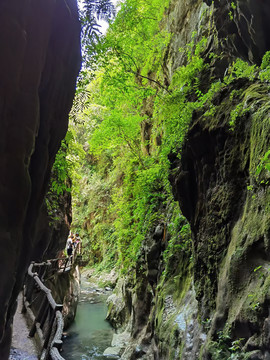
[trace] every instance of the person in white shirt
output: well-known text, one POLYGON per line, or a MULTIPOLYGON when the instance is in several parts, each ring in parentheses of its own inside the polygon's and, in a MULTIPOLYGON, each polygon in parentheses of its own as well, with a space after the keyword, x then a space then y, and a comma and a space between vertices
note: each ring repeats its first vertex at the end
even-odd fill
POLYGON ((70 256, 72 255, 73 249, 73 245, 72 236, 74 235, 68 237, 66 246, 67 248, 67 255, 70 256))

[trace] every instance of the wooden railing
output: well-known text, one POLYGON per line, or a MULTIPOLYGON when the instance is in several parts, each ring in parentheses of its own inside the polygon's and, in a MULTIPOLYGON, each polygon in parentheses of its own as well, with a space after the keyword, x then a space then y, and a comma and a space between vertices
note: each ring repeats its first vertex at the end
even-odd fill
POLYGON ((44 278, 48 279, 52 275, 58 272, 66 272, 70 270, 75 263, 76 258, 76 265, 81 257, 75 253, 73 257, 53 259, 42 263, 33 263, 29 266, 26 278, 23 297, 24 301, 23 311, 27 313, 32 325, 29 333, 29 337, 33 337, 36 333, 38 335, 39 343, 41 350, 41 355, 40 359, 45 360, 65 360, 60 354, 62 346, 62 338, 64 322, 61 310, 62 311, 63 305, 56 303, 51 293, 51 290, 44 285, 44 278))

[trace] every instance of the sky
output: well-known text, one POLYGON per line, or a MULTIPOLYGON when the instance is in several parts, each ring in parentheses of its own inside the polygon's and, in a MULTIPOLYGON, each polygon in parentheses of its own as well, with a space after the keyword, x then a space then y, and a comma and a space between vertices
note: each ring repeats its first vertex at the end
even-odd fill
MULTIPOLYGON (((108 24, 107 22, 103 20, 98 20, 100 21, 97 21, 100 26, 101 26, 99 30, 100 30, 102 34, 105 34, 108 28, 108 24)), ((118 6, 116 5, 122 1, 123 0, 112 0, 112 3, 116 6, 118 6)), ((82 0, 77 0, 79 9, 82 7, 82 0)))

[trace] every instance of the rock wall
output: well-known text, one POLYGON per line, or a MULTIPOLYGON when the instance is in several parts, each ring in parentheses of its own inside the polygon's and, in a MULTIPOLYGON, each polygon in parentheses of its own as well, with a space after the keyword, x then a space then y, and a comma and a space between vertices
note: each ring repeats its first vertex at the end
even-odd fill
POLYGON ((36 246, 33 251, 33 258, 39 260, 54 259, 62 256, 63 250, 66 246, 66 243, 69 232, 72 219, 71 193, 63 191, 63 194, 55 195, 57 194, 47 193, 46 198, 41 209, 37 224, 37 229, 35 238, 36 246), (49 209, 47 208, 49 203, 49 209))
POLYGON ((46 286, 52 291, 52 295, 55 300, 57 304, 63 304, 63 308, 62 312, 64 320, 64 329, 68 328, 71 325, 75 318, 79 299, 80 291, 80 271, 78 265, 74 264, 69 272, 61 273, 56 273, 52 276, 48 278, 46 282, 46 286))
POLYGON ((270 225, 269 218, 269 175, 266 171, 259 176, 255 175, 256 167, 270 146, 269 134, 270 126, 268 118, 269 98, 267 88, 260 83, 251 83, 247 80, 240 80, 221 92, 218 104, 219 110, 215 120, 207 122, 199 115, 191 127, 183 150, 181 163, 175 164, 175 173, 173 179, 173 186, 183 212, 190 222, 192 227, 194 250, 194 282, 201 320, 208 323, 208 337, 202 359, 225 359, 230 354, 225 352, 217 358, 218 350, 240 339, 242 352, 248 354, 246 359, 266 359, 270 355, 267 334, 269 303, 269 257, 268 253, 270 225), (249 111, 239 118, 235 130, 231 131, 228 125, 232 105, 230 94, 234 89, 240 89, 250 106, 249 111))
MULTIPOLYGON (((267 35, 270 29, 269 19, 270 15, 270 3, 266 0, 238 0, 234 2, 227 0, 214 0, 214 15, 215 25, 217 29, 219 38, 222 42, 222 47, 228 57, 239 56, 254 63, 260 64, 262 56, 270 47, 269 37, 267 35)), ((204 0, 210 6, 213 2, 210 0, 204 0)))
POLYGON ((0 180, 0 242, 1 252, 0 270, 1 274, 0 299, 0 359, 8 359, 12 318, 16 305, 16 299, 22 285, 24 274, 28 265, 38 254, 33 252, 36 246, 36 227, 47 186, 54 157, 66 132, 68 116, 74 94, 76 79, 80 65, 80 28, 75 0, 49 0, 45 2, 41 0, 30 1, 22 0, 0 0, 0 49, 0 122, 1 126, 0 143, 0 158, 2 170, 0 180))

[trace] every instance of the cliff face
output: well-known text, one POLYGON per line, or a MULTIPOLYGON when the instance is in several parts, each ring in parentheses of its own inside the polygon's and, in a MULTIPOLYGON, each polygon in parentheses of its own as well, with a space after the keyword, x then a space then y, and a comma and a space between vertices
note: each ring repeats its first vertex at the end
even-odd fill
MULTIPOLYGON (((132 339, 123 354, 122 359, 203 359, 207 360, 252 359, 261 360, 270 358, 269 343, 269 236, 270 232, 269 211, 270 192, 269 187, 269 172, 265 169, 259 170, 261 160, 270 147, 269 98, 269 84, 256 78, 239 77, 216 92, 212 100, 214 115, 209 114, 208 107, 193 112, 192 120, 180 153, 170 155, 171 169, 170 178, 175 198, 179 202, 181 211, 191 225, 192 241, 189 250, 176 248, 169 259, 163 251, 169 239, 169 230, 159 237, 151 236, 145 241, 140 262, 137 266, 135 285, 130 284, 122 289, 124 302, 129 304, 130 316, 127 328, 131 330, 132 339), (232 123, 232 116, 237 106, 241 109, 232 123), (161 275, 165 268, 167 276, 161 275)), ((260 64, 263 55, 269 48, 270 4, 266 1, 213 1, 172 1, 163 23, 173 35, 164 59, 164 76, 169 84, 175 70, 186 62, 186 58, 178 49, 193 40, 197 43, 204 35, 208 39, 202 55, 209 65, 208 70, 200 75, 201 86, 204 91, 213 81, 222 80, 236 57, 247 60, 252 64, 260 64)), ((118 316, 110 309, 115 320, 118 316)))
MULTIPOLYGON (((192 232, 194 257, 194 275, 195 295, 198 302, 198 310, 202 327, 200 332, 208 337, 199 355, 204 359, 227 359, 230 355, 228 348, 238 342, 240 346, 234 350, 236 358, 265 359, 270 355, 268 349, 268 322, 269 282, 267 266, 269 262, 268 250, 269 234, 269 173, 265 170, 258 175, 258 168, 261 160, 269 148, 269 122, 267 114, 269 103, 267 84, 241 78, 221 90, 213 99, 213 103, 216 108, 214 117, 204 115, 205 109, 201 112, 195 113, 181 153, 181 161, 172 161, 172 174, 171 179, 174 193, 183 213, 190 223, 192 232), (242 106, 243 111, 237 116, 235 127, 230 126, 231 115, 236 106, 242 106), (233 96, 234 91, 238 96, 233 96)), ((217 34, 218 45, 211 44, 211 51, 220 54, 219 59, 213 62, 212 75, 215 79, 226 74, 226 68, 237 57, 260 65, 264 52, 270 49, 268 36, 270 15, 270 6, 264 1, 256 2, 236 1, 233 5, 229 2, 214 2, 212 18, 217 34)))
MULTIPOLYGON (((234 56, 239 56, 254 63, 260 64, 263 55, 270 47, 269 37, 267 35, 270 29, 269 19, 270 15, 270 4, 265 0, 255 1, 257 0, 238 0, 234 2, 227 0, 214 0, 214 17, 215 25, 217 29, 219 38, 222 42, 222 47, 229 57, 234 56)), ((210 6, 213 2, 209 0, 204 1, 210 6)))
MULTIPOLYGON (((181 152, 181 161, 171 158, 172 166, 171 182, 175 196, 191 226, 193 242, 193 272, 195 301, 186 299, 194 309, 193 315, 182 309, 179 313, 186 314, 187 326, 181 337, 182 346, 181 359, 191 356, 207 359, 227 359, 230 355, 228 348, 238 341, 241 345, 236 350, 236 357, 245 354, 246 358, 263 359, 269 357, 267 341, 268 305, 268 273, 265 269, 268 260, 269 221, 268 217, 269 199, 268 172, 261 173, 259 177, 255 174, 261 159, 269 148, 269 122, 266 115, 269 102, 266 85, 242 78, 227 86, 214 96, 213 103, 216 108, 214 117, 203 115, 208 109, 193 113, 193 119, 181 152), (236 126, 232 129, 230 125, 231 113, 240 103, 244 110, 237 119, 236 126), (188 338, 193 340, 193 352, 188 351, 188 338), (196 318, 200 318, 199 330, 196 318), (256 274, 257 268, 261 269, 260 274, 256 274), (204 341, 198 345, 198 338, 204 341), (236 97, 232 96, 235 91, 236 97)), ((238 1, 233 3, 225 1, 215 1, 208 19, 212 29, 205 56, 211 51, 219 55, 211 64, 211 79, 221 79, 226 73, 226 68, 238 57, 259 64, 265 51, 269 50, 270 46, 267 34, 269 30, 270 8, 266 2, 238 1)))
MULTIPOLYGON (((76 1, 70 0, 26 1, 10 0, 1 0, 0 5, 0 20, 1 25, 0 44, 1 51, 0 60, 0 121, 1 125, 0 156, 2 168, 0 194, 0 219, 1 272, 0 303, 1 310, 0 321, 0 359, 8 358, 11 324, 18 293, 22 285, 24 274, 29 263, 33 259, 36 239, 36 227, 45 193, 53 160, 67 129, 68 114, 71 107, 75 88, 76 77, 80 66, 80 26, 78 21, 76 1)), ((41 244, 40 253, 46 248, 46 244, 41 244)), ((40 254, 36 251, 35 257, 40 254)))
MULTIPOLYGON (((269 257, 268 253, 269 241, 269 172, 261 173, 259 177, 254 174, 261 159, 269 148, 269 122, 267 113, 270 99, 266 88, 261 84, 250 84, 248 80, 242 80, 223 91, 219 100, 217 118, 214 122, 207 122, 199 115, 191 127, 183 150, 181 163, 175 166, 175 173, 173 177, 173 186, 183 212, 190 221, 193 235, 194 253, 194 281, 201 319, 208 322, 208 338, 204 352, 204 359, 215 359, 222 341, 232 342, 241 339, 243 352, 249 353, 257 359, 263 359, 269 356, 267 335, 269 299, 269 275, 268 271, 269 257), (237 126, 232 132, 227 125, 232 107, 230 96, 231 92, 239 87, 250 104, 249 111, 238 119, 237 126), (229 336, 227 340, 221 339, 224 333, 229 336)), ((225 351, 222 358, 226 358, 225 351)))

